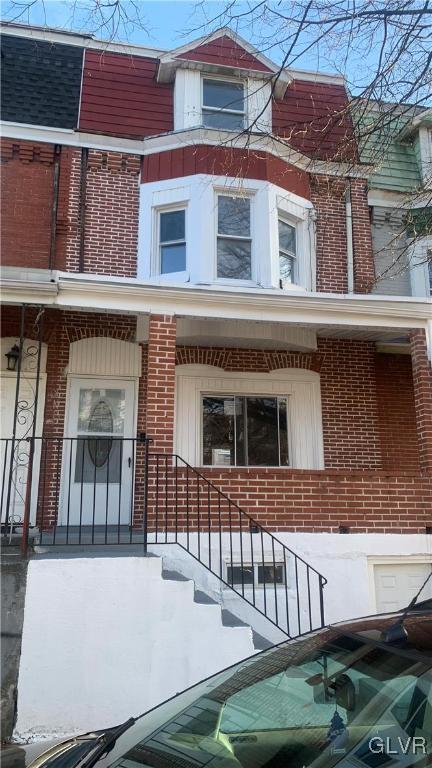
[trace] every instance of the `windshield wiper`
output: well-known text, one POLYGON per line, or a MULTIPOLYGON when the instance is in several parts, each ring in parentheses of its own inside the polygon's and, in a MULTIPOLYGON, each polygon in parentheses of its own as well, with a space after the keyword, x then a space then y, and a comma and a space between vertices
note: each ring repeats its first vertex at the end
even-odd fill
POLYGON ((432 569, 431 571, 418 591, 407 606, 393 624, 381 633, 382 640, 386 643, 393 644, 402 644, 406 642, 408 635, 407 631, 404 625, 404 622, 407 615, 417 603, 418 598, 429 580, 432 576, 432 569))
POLYGON ((138 718, 131 717, 126 721, 118 726, 103 733, 99 738, 94 752, 81 764, 80 768, 91 768, 99 759, 103 755, 109 752, 114 746, 120 736, 136 722, 138 718))

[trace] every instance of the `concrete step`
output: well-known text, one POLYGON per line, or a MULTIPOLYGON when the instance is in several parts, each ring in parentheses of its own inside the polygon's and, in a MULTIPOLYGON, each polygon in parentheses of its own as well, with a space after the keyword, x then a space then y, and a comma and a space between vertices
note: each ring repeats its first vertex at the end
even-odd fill
MULTIPOLYGON (((221 608, 221 619, 223 627, 232 628, 238 628, 240 627, 250 629, 252 633, 253 645, 256 650, 264 650, 272 647, 273 643, 258 633, 249 625, 229 610, 221 608)), ((162 566, 162 579, 178 582, 192 582, 193 580, 187 577, 179 571, 171 569, 167 569, 162 566)), ((201 589, 199 589, 194 585, 194 602, 203 605, 220 605, 217 601, 201 589)))

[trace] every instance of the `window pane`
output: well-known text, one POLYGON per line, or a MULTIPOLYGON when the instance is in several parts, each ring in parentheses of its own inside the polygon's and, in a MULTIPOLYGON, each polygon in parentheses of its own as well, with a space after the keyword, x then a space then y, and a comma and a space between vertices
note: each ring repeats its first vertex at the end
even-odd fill
POLYGON ((230 584, 253 584, 253 570, 252 566, 239 566, 236 565, 232 566, 227 566, 227 582, 230 584))
POLYGON ((289 466, 288 434, 287 404, 287 401, 283 399, 279 399, 278 403, 279 407, 279 440, 280 462, 280 466, 289 466))
POLYGON ((251 270, 251 243, 247 241, 218 238, 217 247, 217 276, 220 278, 250 280, 252 275, 251 270))
POLYGON ((234 197, 223 195, 218 195, 218 233, 221 235, 231 235, 239 237, 250 237, 250 201, 248 198, 234 197))
POLYGON ((121 471, 120 471, 123 449, 121 440, 117 438, 85 438, 80 436, 76 443, 76 454, 74 480, 78 483, 94 483, 98 484, 105 483, 119 483, 121 478, 121 471))
POLYGON ((286 254, 279 252, 280 274, 280 278, 283 283, 294 283, 294 259, 286 254))
POLYGON ((235 434, 236 446, 236 457, 235 462, 237 466, 246 466, 246 446, 245 423, 245 418, 246 398, 242 397, 235 397, 235 411, 236 425, 235 423, 236 430, 235 434))
POLYGON ((79 393, 78 422, 77 426, 78 432, 122 434, 124 429, 125 407, 125 390, 111 389, 100 389, 82 388, 79 393))
POLYGON ((177 211, 172 211, 160 213, 160 243, 186 239, 185 238, 185 210, 179 210, 177 211))
POLYGON ((294 227, 279 219, 278 223, 279 227, 279 246, 280 250, 283 250, 295 255, 296 251, 296 231, 294 227))
POLYGON ((248 466, 279 466, 278 430, 278 405, 277 398, 247 397, 247 442, 248 466))
POLYGON ((203 85, 203 106, 240 111, 244 112, 244 88, 243 83, 224 82, 217 80, 204 80, 203 85))
POLYGON ((226 112, 220 112, 210 111, 203 109, 203 124, 205 127, 223 130, 242 130, 244 127, 244 115, 226 112))
POLYGON ((183 243, 173 245, 161 245, 161 273, 164 274, 186 270, 186 245, 183 243))
POLYGON ((234 423, 235 401, 233 396, 219 397, 207 397, 203 397, 203 464, 208 465, 235 465, 235 428, 234 423))
POLYGON ((284 568, 283 564, 276 564, 275 566, 271 565, 258 565, 258 584, 284 584, 284 568))

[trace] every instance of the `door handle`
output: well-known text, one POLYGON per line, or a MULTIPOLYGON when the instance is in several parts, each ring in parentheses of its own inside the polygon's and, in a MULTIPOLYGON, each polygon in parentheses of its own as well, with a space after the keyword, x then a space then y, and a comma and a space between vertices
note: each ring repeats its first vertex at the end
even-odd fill
POLYGON ((132 459, 130 456, 128 459, 128 467, 131 468, 132 464, 132 459))

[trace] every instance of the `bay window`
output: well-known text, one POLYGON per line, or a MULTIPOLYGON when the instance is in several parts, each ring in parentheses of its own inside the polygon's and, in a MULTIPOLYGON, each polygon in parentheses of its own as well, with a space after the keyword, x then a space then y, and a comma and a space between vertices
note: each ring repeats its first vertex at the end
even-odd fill
POLYGON ((202 397, 202 432, 203 464, 211 466, 289 466, 287 398, 281 397, 261 396, 213 395, 209 394, 202 397))
POLYGON ((278 218, 278 224, 279 246, 279 271, 280 287, 282 288, 287 284, 295 283, 296 278, 295 271, 296 251, 296 229, 282 218, 278 218))
POLYGON ((244 84, 240 82, 224 81, 213 79, 204 79, 202 88, 203 92, 202 105, 202 122, 205 127, 224 130, 243 130, 245 121, 245 103, 244 84))
POLYGON ((186 268, 186 249, 185 226, 185 208, 159 212, 159 253, 160 273, 165 274, 184 271, 186 268))
POLYGON ((223 195, 219 194, 218 198, 217 229, 217 278, 252 280, 252 273, 251 253, 252 247, 250 213, 250 198, 223 195))

